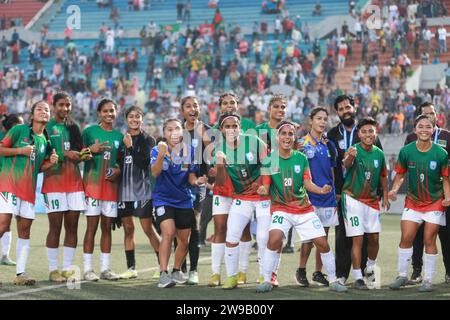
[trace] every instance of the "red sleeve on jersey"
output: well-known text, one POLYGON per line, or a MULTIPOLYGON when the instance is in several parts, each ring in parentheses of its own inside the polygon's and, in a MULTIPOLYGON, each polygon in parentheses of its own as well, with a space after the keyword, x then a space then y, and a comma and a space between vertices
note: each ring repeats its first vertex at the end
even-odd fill
POLYGON ((7 148, 11 147, 12 143, 11 137, 7 136, 5 136, 1 142, 1 144, 5 147, 9 147, 7 148))
POLYGON ((271 183, 271 176, 265 175, 263 175, 261 179, 262 184, 265 185, 270 185, 271 183))
POLYGON ((305 170, 303 174, 303 180, 312 180, 312 177, 309 169, 307 170, 305 170))
POLYGON ((449 170, 448 166, 444 167, 443 167, 441 171, 442 176, 447 177, 449 176, 449 170))
POLYGON ((388 173, 387 168, 383 168, 380 173, 380 176, 383 177, 387 177, 388 175, 388 173))
POLYGON ((399 163, 397 163, 395 169, 396 173, 401 174, 402 174, 406 173, 407 169, 402 167, 399 163))

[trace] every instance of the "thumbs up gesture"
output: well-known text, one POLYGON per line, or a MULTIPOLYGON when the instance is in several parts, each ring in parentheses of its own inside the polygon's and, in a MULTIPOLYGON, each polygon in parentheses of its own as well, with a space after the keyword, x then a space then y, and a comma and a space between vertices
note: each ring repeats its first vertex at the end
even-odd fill
POLYGON ((58 162, 59 158, 57 154, 55 149, 53 149, 52 154, 50 156, 50 163, 55 164, 58 162))

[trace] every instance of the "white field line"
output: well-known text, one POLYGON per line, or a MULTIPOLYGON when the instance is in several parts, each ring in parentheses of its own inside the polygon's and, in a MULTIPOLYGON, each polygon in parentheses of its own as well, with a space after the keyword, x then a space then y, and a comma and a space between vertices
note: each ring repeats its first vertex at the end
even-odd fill
MULTIPOLYGON (((25 294, 29 294, 38 292, 47 291, 60 288, 67 287, 67 283, 63 283, 65 284, 62 284, 47 286, 39 288, 30 289, 13 292, 8 293, 0 294, 0 298, 5 298, 23 295, 25 294)), ((139 274, 140 273, 150 272, 154 271, 158 269, 158 267, 153 267, 151 268, 137 270, 139 274)), ((83 281, 76 282, 71 285, 75 285, 92 282, 91 281, 81 280, 83 281)), ((199 259, 199 262, 203 262, 207 261, 211 259, 211 257, 207 257, 199 259)))

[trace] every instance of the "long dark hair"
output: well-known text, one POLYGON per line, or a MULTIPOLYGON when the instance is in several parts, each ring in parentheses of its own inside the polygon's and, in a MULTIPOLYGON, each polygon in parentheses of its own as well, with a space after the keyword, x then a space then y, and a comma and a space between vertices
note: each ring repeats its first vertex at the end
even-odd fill
MULTIPOLYGON (((34 111, 37 105, 41 103, 44 103, 48 105, 48 103, 44 100, 39 100, 32 105, 31 110, 31 114, 29 128, 30 126, 30 134, 29 138, 30 142, 30 145, 35 145, 34 135, 33 126, 33 121, 34 121, 33 117, 34 111)), ((46 155, 50 155, 52 151, 52 148, 49 136, 47 131, 45 127, 44 128, 43 133, 47 141, 46 148, 46 155)))
POLYGON ((4 115, 3 119, 2 120, 2 124, 6 131, 7 132, 15 125, 19 123, 20 121, 21 116, 20 116, 17 114, 11 114, 9 115, 4 115))
MULTIPOLYGON (((79 127, 69 113, 64 121, 65 126, 69 132, 69 136, 70 146, 71 150, 80 151, 82 148, 83 143, 82 142, 81 132, 79 127)), ((71 96, 66 92, 62 91, 57 93, 53 97, 53 106, 55 107, 58 100, 67 99, 71 102, 71 96)))

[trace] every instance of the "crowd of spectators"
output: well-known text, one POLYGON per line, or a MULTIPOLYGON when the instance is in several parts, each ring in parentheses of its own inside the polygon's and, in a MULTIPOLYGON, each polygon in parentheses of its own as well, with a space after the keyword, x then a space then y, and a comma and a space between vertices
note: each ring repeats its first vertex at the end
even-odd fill
MULTIPOLYGON (((14 111, 25 114, 33 100, 40 96, 49 100, 54 92, 60 88, 67 90, 74 96, 75 116, 82 126, 94 122, 96 118, 95 105, 100 97, 107 96, 117 100, 121 108, 134 104, 144 108, 149 133, 159 137, 162 119, 177 116, 181 97, 188 94, 198 96, 203 112, 203 121, 214 125, 218 116, 217 95, 225 90, 231 90, 241 97, 242 114, 257 123, 263 122, 270 94, 267 89, 274 85, 289 85, 292 91, 288 96, 288 116, 294 121, 305 124, 310 110, 317 105, 331 106, 335 97, 343 92, 335 82, 335 75, 352 55, 354 45, 362 46, 361 62, 354 71, 350 93, 355 94, 360 115, 371 115, 380 122, 380 132, 397 134, 411 130, 413 107, 424 101, 434 101, 438 107, 440 120, 445 126, 450 102, 449 87, 437 87, 433 90, 407 93, 404 84, 412 69, 411 57, 419 59, 416 55, 417 47, 438 57, 446 51, 446 40, 433 36, 427 39, 428 21, 428 7, 418 5, 412 0, 405 6, 391 9, 393 2, 383 1, 382 11, 383 23, 380 32, 367 29, 360 17, 359 9, 349 1, 349 11, 358 16, 355 25, 356 35, 351 35, 346 22, 338 34, 329 39, 324 48, 317 39, 311 39, 311 29, 300 15, 291 15, 285 6, 280 13, 254 23, 250 34, 246 35, 240 26, 227 23, 218 6, 214 7, 214 18, 197 26, 188 26, 190 14, 190 0, 177 1, 177 19, 188 27, 180 31, 170 31, 152 21, 142 27, 139 33, 139 46, 125 44, 123 27, 120 22, 120 12, 108 1, 98 0, 99 10, 110 10, 110 21, 101 24, 98 41, 86 50, 73 39, 71 30, 66 28, 64 47, 47 41, 48 27, 42 26, 40 39, 27 45, 29 70, 18 69, 20 44, 16 31, 11 39, 0 38, 0 114, 14 111), (381 64, 379 58, 387 52, 392 55, 387 64, 381 64), (50 70, 43 67, 44 58, 56 61, 50 70), (314 71, 314 66, 321 62, 322 79, 314 71)), ((130 10, 145 10, 145 1, 131 1, 130 10)), ((332 113, 331 122, 338 122, 338 117, 332 113)), ((447 86, 450 78, 450 68, 447 68, 447 86)), ((118 125, 123 126, 123 118, 119 116, 118 125)), ((438 14, 447 12, 439 8, 438 14)))

